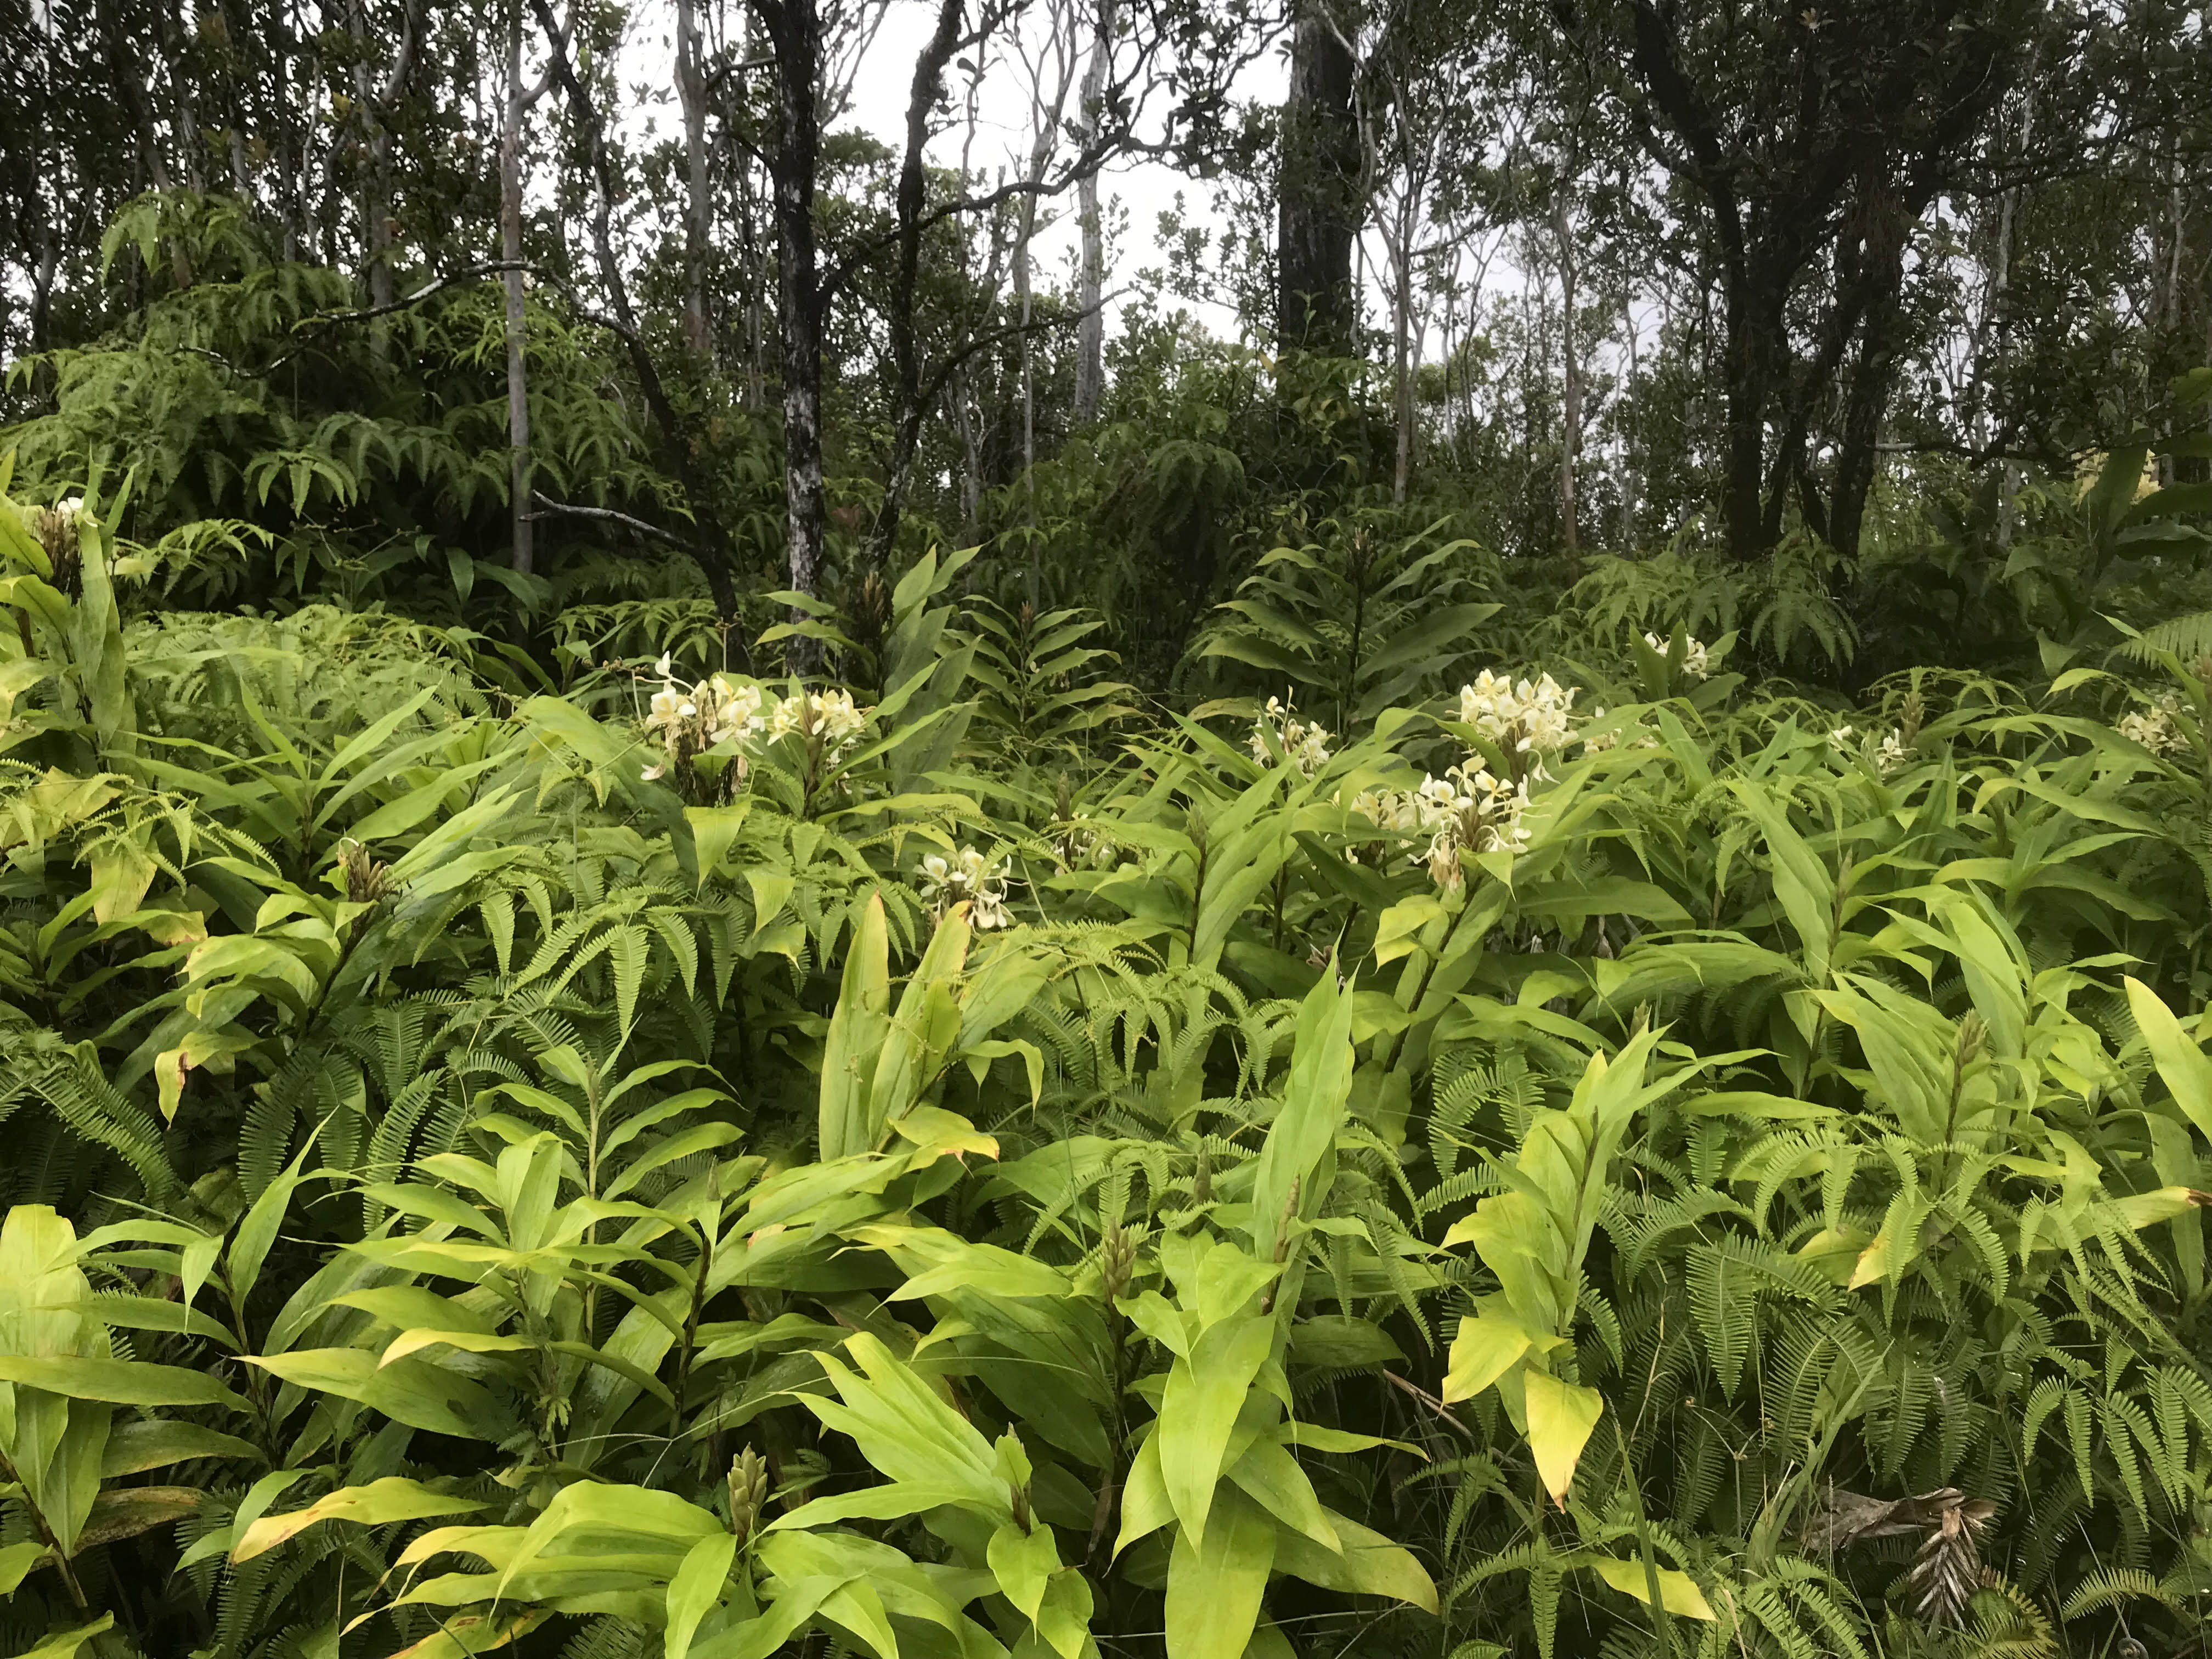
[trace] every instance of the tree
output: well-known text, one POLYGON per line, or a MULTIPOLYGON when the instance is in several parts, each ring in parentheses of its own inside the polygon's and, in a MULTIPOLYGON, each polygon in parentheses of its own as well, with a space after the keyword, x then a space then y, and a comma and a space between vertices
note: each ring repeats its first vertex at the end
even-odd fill
POLYGON ((1325 0, 1296 0, 1291 36, 1288 96, 1283 112, 1278 207, 1278 338, 1280 345, 1340 354, 1354 349, 1358 307, 1352 281, 1352 250, 1358 218, 1358 189, 1361 175, 1360 144, 1352 106, 1354 64, 1349 40, 1325 0))
POLYGON ((1856 552, 1881 425, 1906 340, 1899 305, 1913 227, 1971 163, 1992 115, 2032 53, 2043 0, 1874 0, 1826 13, 1816 8, 1684 11, 1662 0, 1560 1, 1559 23, 1613 65, 1610 88, 1627 122, 1706 246, 1723 298, 1721 509, 1729 547, 1738 560, 1763 558, 1780 538, 1786 504, 1798 500, 1811 526, 1847 555, 1856 552), (1834 441, 1834 460, 1817 469, 1808 448, 1815 419, 1826 412, 1834 441))

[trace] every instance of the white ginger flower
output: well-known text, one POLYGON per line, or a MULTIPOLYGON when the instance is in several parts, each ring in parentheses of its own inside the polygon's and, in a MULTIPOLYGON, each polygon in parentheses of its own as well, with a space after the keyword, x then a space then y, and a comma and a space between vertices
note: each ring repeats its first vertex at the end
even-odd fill
POLYGON ((1262 766, 1272 764, 1277 751, 1309 777, 1320 769, 1332 756, 1328 742, 1331 735, 1324 726, 1295 719, 1291 704, 1271 696, 1247 740, 1255 762, 1262 766))
POLYGON ((849 692, 838 688, 824 691, 802 694, 781 700, 763 720, 756 714, 747 714, 748 726, 771 743, 794 733, 811 732, 823 743, 827 764, 836 765, 852 750, 860 733, 865 729, 869 710, 856 707, 849 692))
POLYGON ((2118 733, 2155 756, 2180 752, 2186 748, 2186 740, 2172 716, 2176 702, 2169 693, 2162 705, 2124 714, 2115 725, 2118 733))
MULTIPOLYGON (((1707 645, 1693 638, 1686 641, 1683 672, 1691 679, 1700 682, 1709 679, 1711 672, 1707 645)), ((1663 657, 1671 650, 1671 640, 1648 630, 1644 636, 1646 643, 1654 652, 1663 657)))
POLYGON ((1561 687, 1547 672, 1533 684, 1525 678, 1516 685, 1506 678, 1484 669, 1474 682, 1463 687, 1460 694, 1461 720, 1512 753, 1542 753, 1563 749, 1571 739, 1571 708, 1578 690, 1561 687))
POLYGON ((1006 905, 1011 859, 1002 857, 994 863, 971 847, 962 847, 950 858, 937 854, 925 856, 917 872, 919 890, 939 921, 957 903, 969 903, 970 925, 980 931, 1003 928, 1012 924, 1006 905))

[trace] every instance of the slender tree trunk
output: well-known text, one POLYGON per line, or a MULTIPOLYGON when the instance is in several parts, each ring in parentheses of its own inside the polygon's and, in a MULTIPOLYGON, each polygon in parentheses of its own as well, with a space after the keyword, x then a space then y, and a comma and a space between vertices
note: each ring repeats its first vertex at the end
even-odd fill
POLYGON ((964 0, 941 0, 934 33, 918 56, 910 87, 905 148, 895 198, 897 226, 896 261, 886 315, 896 381, 893 413, 894 432, 885 485, 869 538, 872 562, 879 564, 890 556, 899 526, 908 474, 927 414, 916 327, 923 213, 927 204, 927 149, 931 117, 942 94, 945 70, 959 44, 964 0))
MULTIPOLYGON (((826 515, 822 453, 821 387, 824 322, 813 211, 820 140, 817 95, 822 76, 822 27, 816 0, 752 0, 775 57, 780 127, 771 163, 779 250, 781 344, 787 514, 788 581, 793 592, 819 595, 826 515)), ((818 672, 821 659, 817 642, 799 635, 787 644, 787 662, 802 677, 818 672)), ((793 621, 803 620, 805 613, 793 609, 793 621)))
POLYGON ((1412 368, 1412 288, 1410 228, 1401 221, 1398 228, 1399 239, 1390 250, 1393 281, 1394 347, 1394 398, 1396 434, 1393 489, 1394 504, 1402 505, 1407 498, 1413 456, 1415 401, 1412 368))
POLYGON ((1357 309, 1352 270, 1356 204, 1350 199, 1359 167, 1352 108, 1353 68, 1351 55, 1325 13, 1326 0, 1297 0, 1287 100, 1285 107, 1278 208, 1279 341, 1283 345, 1344 354, 1352 348, 1357 309))
MULTIPOLYGON (((1633 556, 1637 541, 1636 526, 1640 486, 1632 445, 1625 420, 1620 446, 1620 544, 1623 556, 1633 556)), ((1626 345, 1626 371, 1622 392, 1624 398, 1632 396, 1639 371, 1638 331, 1634 313, 1632 289, 1624 282, 1621 293, 1621 322, 1626 345)))
POLYGON ((169 6, 155 7, 155 29, 166 64, 171 96, 171 121, 184 187, 195 193, 205 190, 202 141, 184 58, 189 45, 179 38, 179 27, 169 6))
MULTIPOLYGON (((391 264, 391 206, 386 137, 372 79, 370 58, 374 38, 365 0, 350 0, 347 16, 356 53, 352 70, 356 120, 361 124, 359 146, 363 160, 361 206, 365 255, 364 278, 369 305, 374 308, 390 305, 395 297, 391 264)), ((369 335, 374 354, 381 359, 389 349, 389 323, 380 317, 369 322, 369 335)))
POLYGON ((1909 228, 1908 213, 1892 192, 1875 195, 1862 210, 1869 224, 1865 234, 1865 272, 1859 349, 1845 388, 1845 408, 1829 510, 1829 541, 1847 559, 1858 557, 1867 501, 1878 468, 1880 437, 1899 354, 1904 252, 1909 228))
POLYGON ((1582 380, 1575 329, 1577 271, 1565 189, 1554 198, 1553 225, 1562 291, 1561 345, 1563 417, 1559 483, 1562 520, 1562 549, 1571 581, 1580 574, 1576 465, 1582 419, 1582 380))
POLYGON ((684 281, 684 324, 687 344, 703 358, 712 347, 706 307, 706 270, 712 236, 712 209, 706 139, 707 88, 696 0, 678 0, 676 77, 681 105, 685 143, 687 195, 684 281))
MULTIPOLYGON (((1105 324, 1102 308, 1104 252, 1097 171, 1087 170, 1079 184, 1080 246, 1078 304, 1083 313, 1077 337, 1073 416, 1079 427, 1096 422, 1103 403, 1104 380, 1103 356, 1105 324)), ((1114 14, 1113 0, 1099 0, 1095 30, 1082 88, 1084 137, 1086 143, 1097 136, 1102 118, 1100 108, 1109 70, 1114 14)))
MULTIPOLYGON (((723 527, 708 478, 700 467, 700 453, 671 401, 653 357, 644 342, 615 248, 611 224, 612 206, 621 187, 606 146, 605 126, 595 102, 568 60, 569 36, 553 15, 550 0, 529 0, 550 48, 549 86, 556 81, 567 94, 594 191, 588 232, 611 318, 603 320, 624 349, 651 419, 657 462, 677 480, 696 532, 686 544, 708 585, 719 616, 726 621, 736 616, 737 602, 728 534, 723 527)), ((817 449, 815 473, 819 508, 819 459, 817 449)))
POLYGON ((534 568, 534 531, 530 421, 526 347, 525 273, 517 267, 523 258, 521 147, 523 124, 530 100, 522 81, 522 21, 519 5, 511 22, 507 47, 507 83, 500 150, 501 258, 510 267, 504 273, 506 360, 510 456, 511 562, 517 574, 531 574, 534 568))

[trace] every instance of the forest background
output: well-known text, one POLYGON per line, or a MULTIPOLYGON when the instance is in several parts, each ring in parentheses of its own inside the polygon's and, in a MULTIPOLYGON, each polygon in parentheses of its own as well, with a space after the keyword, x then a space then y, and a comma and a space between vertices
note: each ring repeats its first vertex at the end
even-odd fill
POLYGON ((29 1656, 2049 1656, 2205 1653, 2212 1573, 2212 1066, 2201 1048, 2212 988, 2212 9, 2160 0, 1871 0, 1846 6, 1620 0, 675 0, 670 8, 510 0, 0 0, 0 1638, 29 1656))

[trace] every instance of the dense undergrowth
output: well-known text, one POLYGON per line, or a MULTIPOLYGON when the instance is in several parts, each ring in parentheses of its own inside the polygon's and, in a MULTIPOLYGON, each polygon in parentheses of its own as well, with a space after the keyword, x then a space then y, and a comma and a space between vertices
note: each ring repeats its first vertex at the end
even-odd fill
POLYGON ((258 617, 144 605, 153 552, 112 539, 119 501, 0 510, 1 851, 0 1637, 38 1655, 1022 1656, 2008 1655, 2201 1652, 2212 1584, 2212 1334, 2205 1267, 2212 1070, 2197 1040, 2212 975, 2212 663, 2169 629, 2015 684, 1973 669, 1915 670, 1818 698, 1765 677, 1786 649, 1787 587, 1699 615, 1690 567, 1600 568, 1556 614, 1533 617, 1491 562, 1436 538, 1287 550, 1263 564, 1200 645, 1224 700, 1177 713, 1118 684, 1092 617, 990 607, 933 556, 876 593, 869 629, 824 614, 848 689, 800 688, 592 647, 557 685, 478 635, 319 604, 258 617))

